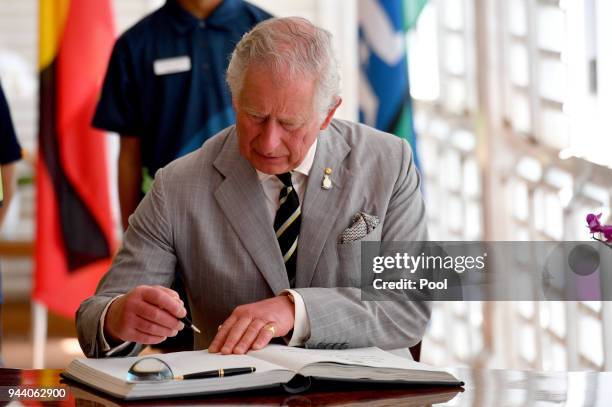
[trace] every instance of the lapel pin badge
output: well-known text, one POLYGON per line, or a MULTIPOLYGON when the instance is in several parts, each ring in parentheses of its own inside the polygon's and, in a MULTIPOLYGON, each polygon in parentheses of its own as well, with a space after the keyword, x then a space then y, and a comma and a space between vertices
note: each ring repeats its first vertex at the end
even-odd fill
POLYGON ((322 182, 322 188, 326 190, 328 190, 332 188, 332 182, 330 176, 332 172, 332 168, 326 167, 324 171, 324 174, 322 182))

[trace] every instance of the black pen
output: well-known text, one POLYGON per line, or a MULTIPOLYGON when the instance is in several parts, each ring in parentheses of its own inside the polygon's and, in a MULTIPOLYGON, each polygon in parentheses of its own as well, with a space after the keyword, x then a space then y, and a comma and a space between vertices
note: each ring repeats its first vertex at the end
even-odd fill
POLYGON ((179 320, 184 323, 185 327, 190 328, 194 331, 199 334, 201 334, 201 332, 199 328, 193 324, 193 323, 189 318, 185 317, 181 318, 179 320))
POLYGON ((221 369, 188 374, 180 376, 175 376, 175 380, 201 379, 210 378, 220 378, 225 377, 252 373, 256 371, 256 367, 244 367, 240 368, 221 369))

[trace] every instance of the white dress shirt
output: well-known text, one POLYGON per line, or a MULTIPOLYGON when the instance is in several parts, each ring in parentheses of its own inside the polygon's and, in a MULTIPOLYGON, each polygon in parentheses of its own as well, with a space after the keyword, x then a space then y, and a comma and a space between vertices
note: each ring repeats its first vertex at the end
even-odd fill
MULTIPOLYGON (((304 344, 310 335, 310 326, 304 302, 300 294, 294 290, 288 289, 283 292, 292 296, 295 308, 294 313, 295 319, 293 332, 290 338, 284 338, 288 342, 288 346, 300 346, 304 344)), ((257 171, 257 173, 266 197, 266 205, 273 223, 277 211, 280 205, 279 200, 280 192, 284 185, 276 175, 270 175, 257 171)), ((310 148, 301 164, 292 171, 292 184, 299 198, 300 205, 302 205, 309 174, 313 164, 317 145, 317 138, 310 148)), ((120 295, 111 300, 104 309, 100 318, 99 327, 99 333, 102 340, 102 350, 106 352, 105 356, 111 356, 117 352, 127 347, 132 342, 125 342, 111 349, 104 335, 104 322, 108 309, 114 300, 122 296, 120 295)))
MULTIPOLYGON (((300 346, 304 344, 310 335, 310 326, 304 302, 300 294, 294 290, 289 289, 283 291, 290 294, 293 298, 295 306, 295 317, 293 333, 288 343, 289 346, 300 346)), ((292 184, 299 198, 300 205, 302 205, 307 185, 308 177, 313 164, 317 145, 317 138, 310 148, 301 164, 291 172, 292 184)), ((266 199, 268 211, 273 222, 277 211, 280 205, 279 200, 280 191, 285 186, 276 175, 270 175, 257 171, 258 176, 262 185, 266 199)), ((299 239, 298 241, 298 253, 299 251, 299 239)))

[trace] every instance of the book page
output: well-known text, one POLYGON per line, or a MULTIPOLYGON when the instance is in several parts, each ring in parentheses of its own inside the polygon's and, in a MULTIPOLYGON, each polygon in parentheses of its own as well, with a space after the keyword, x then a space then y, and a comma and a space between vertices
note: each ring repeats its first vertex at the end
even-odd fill
POLYGON ((248 354, 256 358, 264 360, 279 365, 283 366, 297 373, 303 368, 308 365, 322 362, 371 367, 397 369, 403 369, 446 372, 445 370, 418 363, 402 357, 399 357, 375 347, 339 350, 330 350, 308 349, 298 348, 281 345, 269 345, 261 350, 248 352, 248 354))
POLYGON ((78 359, 79 364, 86 366, 96 371, 102 372, 122 381, 127 381, 127 373, 132 364, 138 360, 148 357, 156 357, 166 362, 170 367, 175 376, 198 372, 211 370, 244 367, 256 367, 256 373, 261 373, 276 370, 287 370, 282 367, 261 359, 253 358, 246 355, 232 355, 210 354, 206 351, 189 351, 181 352, 133 357, 101 359, 78 359))
POLYGON ((248 367, 256 367, 256 373, 260 373, 275 370, 287 370, 284 368, 266 361, 251 357, 247 355, 233 355, 211 354, 205 351, 182 352, 159 355, 161 359, 167 362, 172 369, 175 375, 182 375, 211 370, 248 367), (184 354, 189 352, 189 356, 184 354))

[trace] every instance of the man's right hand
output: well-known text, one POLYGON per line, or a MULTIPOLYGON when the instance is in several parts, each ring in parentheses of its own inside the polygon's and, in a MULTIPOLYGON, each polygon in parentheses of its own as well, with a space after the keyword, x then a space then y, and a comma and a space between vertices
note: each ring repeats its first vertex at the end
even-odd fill
POLYGON ((108 309, 104 322, 104 334, 107 340, 111 340, 115 342, 125 341, 143 344, 158 344, 168 337, 177 335, 178 331, 184 329, 184 324, 178 319, 186 316, 186 310, 182 301, 176 292, 166 287, 142 285, 137 287, 114 301, 108 309))

